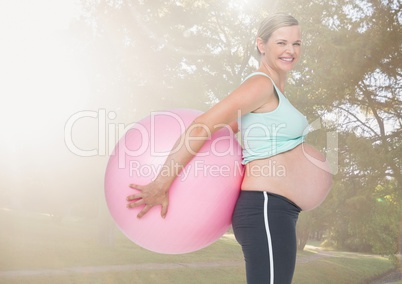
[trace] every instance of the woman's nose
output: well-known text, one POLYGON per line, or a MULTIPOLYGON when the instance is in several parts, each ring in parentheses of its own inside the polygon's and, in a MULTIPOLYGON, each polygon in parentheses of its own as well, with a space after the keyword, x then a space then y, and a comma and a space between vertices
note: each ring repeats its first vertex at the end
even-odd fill
POLYGON ((287 52, 291 53, 289 54, 294 54, 294 46, 292 44, 288 44, 287 47, 287 52))

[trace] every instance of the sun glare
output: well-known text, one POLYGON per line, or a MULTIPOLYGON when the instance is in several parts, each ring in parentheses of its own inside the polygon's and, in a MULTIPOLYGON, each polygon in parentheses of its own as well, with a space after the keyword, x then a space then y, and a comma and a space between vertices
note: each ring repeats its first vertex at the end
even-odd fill
POLYGON ((74 1, 66 0, 42 0, 36 1, 24 0, 18 1, 9 0, 0 2, 0 30, 2 37, 2 44, 0 48, 0 59, 2 63, 0 67, 0 75, 2 79, 0 91, 5 107, 1 114, 2 126, 5 136, 0 143, 6 143, 6 146, 14 145, 30 136, 29 143, 36 143, 34 137, 50 135, 49 131, 52 124, 62 122, 63 109, 68 109, 81 102, 87 88, 85 82, 79 75, 77 63, 71 56, 69 39, 66 32, 72 19, 77 16, 78 10, 74 1))

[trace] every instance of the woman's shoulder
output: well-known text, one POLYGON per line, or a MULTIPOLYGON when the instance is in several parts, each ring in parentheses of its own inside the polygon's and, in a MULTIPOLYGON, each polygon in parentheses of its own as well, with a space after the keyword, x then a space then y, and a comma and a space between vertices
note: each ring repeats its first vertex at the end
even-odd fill
POLYGON ((272 85, 273 87, 274 85, 274 83, 272 79, 266 74, 262 72, 254 72, 250 74, 243 80, 243 83, 245 83, 262 84, 266 86, 272 85))
POLYGON ((271 81, 274 85, 273 79, 267 74, 261 71, 256 71, 251 73, 243 80, 245 81, 251 78, 261 78, 259 79, 263 78, 264 80, 268 80, 268 78, 270 82, 271 81))
POLYGON ((273 81, 269 76, 262 72, 255 72, 253 73, 252 73, 244 79, 242 85, 247 88, 250 92, 255 93, 255 92, 259 93, 263 93, 267 95, 275 93, 273 92, 275 85, 273 81))

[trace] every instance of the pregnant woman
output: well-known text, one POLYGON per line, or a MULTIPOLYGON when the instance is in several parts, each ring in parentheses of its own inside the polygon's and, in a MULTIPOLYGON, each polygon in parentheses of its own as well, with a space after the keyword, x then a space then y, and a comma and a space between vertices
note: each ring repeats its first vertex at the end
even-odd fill
POLYGON ((171 175, 160 175, 148 185, 130 185, 141 192, 127 196, 128 207, 144 206, 138 215, 139 219, 155 205, 160 205, 162 217, 166 216, 168 208, 168 190, 178 173, 173 168, 184 168, 214 131, 219 130, 217 126, 228 125, 236 132, 240 127, 243 147, 243 163, 245 167, 245 175, 242 183, 240 195, 233 214, 233 228, 236 238, 242 247, 246 265, 247 283, 252 284, 270 283, 281 284, 291 283, 295 267, 296 251, 296 237, 295 228, 300 210, 312 210, 323 201, 330 190, 332 179, 322 154, 304 142, 308 123, 306 119, 290 102, 285 95, 285 86, 288 72, 294 68, 300 57, 302 41, 300 27, 296 19, 287 14, 275 14, 262 22, 257 35, 256 45, 260 56, 260 65, 258 70, 247 77, 242 84, 224 99, 196 119, 178 141, 185 141, 177 151, 178 142, 174 147, 175 151, 169 155, 164 166, 172 168, 171 175), (238 122, 238 113, 242 116, 238 122))

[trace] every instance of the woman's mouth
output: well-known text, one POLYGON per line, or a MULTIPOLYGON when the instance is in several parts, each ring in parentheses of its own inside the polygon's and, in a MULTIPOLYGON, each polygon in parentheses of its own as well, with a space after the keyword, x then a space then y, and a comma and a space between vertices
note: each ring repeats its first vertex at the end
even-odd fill
POLYGON ((280 57, 280 60, 287 62, 293 62, 294 60, 294 58, 292 57, 280 57))

